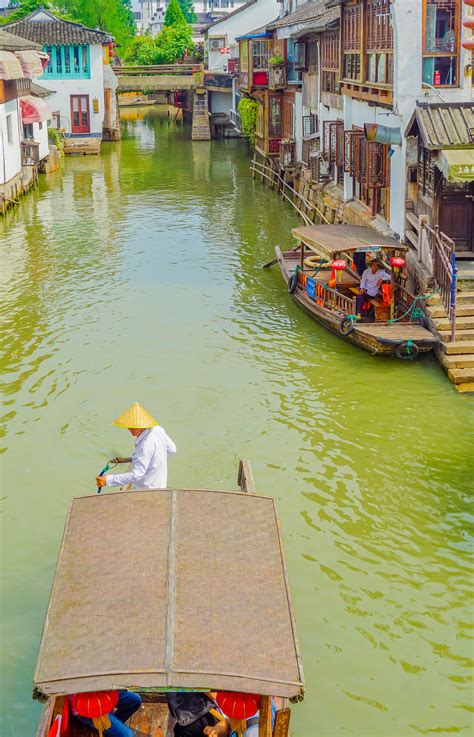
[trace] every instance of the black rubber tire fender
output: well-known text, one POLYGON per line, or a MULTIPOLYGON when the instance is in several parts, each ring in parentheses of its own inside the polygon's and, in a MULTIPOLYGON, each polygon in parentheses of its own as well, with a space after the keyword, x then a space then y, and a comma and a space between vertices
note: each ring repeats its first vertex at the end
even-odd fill
POLYGON ((408 342, 404 341, 396 346, 394 353, 395 357, 401 360, 414 360, 418 357, 419 353, 419 349, 417 345, 413 342, 408 348, 408 342))
POLYGON ((298 280, 297 273, 293 273, 290 277, 290 278, 288 282, 288 292, 292 295, 295 291, 297 286, 298 280))
POLYGON ((354 328, 354 321, 348 317, 343 317, 339 325, 339 328, 342 335, 346 336, 353 332, 354 328))

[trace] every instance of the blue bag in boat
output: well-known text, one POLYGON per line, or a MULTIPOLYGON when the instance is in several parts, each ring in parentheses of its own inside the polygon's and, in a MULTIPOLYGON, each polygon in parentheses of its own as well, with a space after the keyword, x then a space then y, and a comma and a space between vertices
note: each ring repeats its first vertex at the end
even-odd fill
POLYGON ((170 692, 166 694, 170 712, 180 725, 184 727, 192 723, 209 712, 210 709, 217 708, 215 703, 204 693, 194 692, 170 692))

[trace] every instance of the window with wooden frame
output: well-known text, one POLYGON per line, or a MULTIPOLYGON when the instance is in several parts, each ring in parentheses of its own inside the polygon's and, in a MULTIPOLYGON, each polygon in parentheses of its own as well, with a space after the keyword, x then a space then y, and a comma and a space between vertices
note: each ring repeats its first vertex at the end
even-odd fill
POLYGON ((247 90, 249 86, 249 66, 248 41, 244 40, 239 43, 239 64, 240 68, 239 77, 239 85, 247 90))
POLYGON ((365 15, 366 38, 365 42, 366 68, 366 81, 379 84, 393 85, 393 36, 390 6, 390 0, 366 0, 365 15))
POLYGON ((344 171, 354 178, 356 170, 356 138, 361 137, 366 137, 362 131, 354 130, 346 130, 344 133, 344 171))
POLYGON ((434 164, 431 152, 420 145, 418 152, 418 193, 432 200, 434 193, 434 164))
POLYGON ((318 68, 318 50, 316 41, 308 41, 306 48, 306 68, 308 72, 316 72, 318 68))
POLYGON ((342 19, 343 33, 343 78, 350 80, 361 81, 362 69, 362 2, 352 6, 344 6, 342 19))
POLYGON ((269 44, 267 40, 258 40, 253 42, 253 70, 268 70, 269 62, 269 44))
POLYGON ((264 105, 259 102, 257 108, 256 123, 256 127, 255 132, 257 137, 264 138, 265 132, 265 112, 264 105))
POLYGON ((321 35, 321 86, 323 92, 335 93, 338 92, 338 88, 340 72, 340 32, 338 28, 336 31, 327 32, 321 35))
POLYGON ((423 0, 423 82, 436 87, 441 86, 459 86, 458 80, 460 25, 461 4, 460 0, 423 0))
POLYGON ((310 115, 304 115, 302 118, 302 133, 304 139, 311 136, 318 132, 318 117, 315 113, 310 115))

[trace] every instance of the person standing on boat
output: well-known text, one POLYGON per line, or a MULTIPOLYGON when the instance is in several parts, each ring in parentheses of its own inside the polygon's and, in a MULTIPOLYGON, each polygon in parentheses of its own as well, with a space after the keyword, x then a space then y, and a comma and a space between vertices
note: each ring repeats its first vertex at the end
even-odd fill
POLYGON ((391 281, 391 276, 384 268, 384 263, 379 259, 375 258, 370 262, 369 267, 364 270, 359 286, 359 293, 356 298, 356 312, 358 317, 361 317, 365 302, 371 303, 372 299, 382 298, 381 291, 382 282, 391 281))
POLYGON ((96 477, 97 486, 101 487, 106 486, 112 487, 125 486, 131 484, 133 490, 167 488, 167 455, 176 453, 176 445, 152 416, 142 407, 136 403, 114 421, 114 425, 127 429, 135 438, 135 451, 131 459, 131 471, 119 474, 108 474, 96 477))

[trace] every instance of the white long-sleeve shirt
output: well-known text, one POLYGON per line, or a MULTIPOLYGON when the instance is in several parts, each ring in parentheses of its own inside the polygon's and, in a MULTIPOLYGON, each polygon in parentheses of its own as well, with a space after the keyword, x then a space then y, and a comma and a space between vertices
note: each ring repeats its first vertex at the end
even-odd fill
POLYGON ((380 289, 378 285, 378 281, 390 281, 391 277, 389 273, 384 270, 379 268, 374 274, 370 267, 364 270, 359 286, 361 289, 365 289, 368 295, 373 297, 377 295, 380 289))
POLYGON ((162 427, 157 426, 146 430, 137 437, 135 443, 135 451, 132 457, 132 466, 131 471, 120 474, 106 474, 106 486, 121 486, 132 484, 134 490, 166 488, 167 484, 167 455, 176 453, 176 445, 167 435, 162 427))

